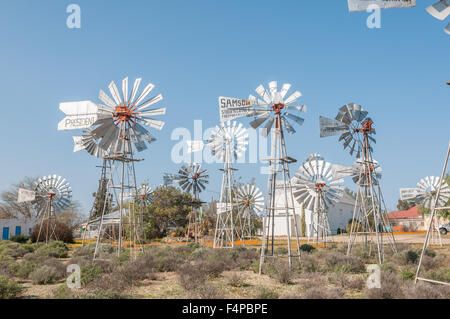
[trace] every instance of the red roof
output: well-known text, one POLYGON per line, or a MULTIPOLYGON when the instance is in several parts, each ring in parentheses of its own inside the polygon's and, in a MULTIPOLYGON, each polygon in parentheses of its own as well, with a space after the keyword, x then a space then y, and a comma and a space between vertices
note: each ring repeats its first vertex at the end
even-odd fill
POLYGON ((391 219, 415 219, 422 218, 422 216, 423 215, 419 214, 419 207, 417 206, 414 207, 406 211, 394 211, 388 214, 388 218, 391 219))

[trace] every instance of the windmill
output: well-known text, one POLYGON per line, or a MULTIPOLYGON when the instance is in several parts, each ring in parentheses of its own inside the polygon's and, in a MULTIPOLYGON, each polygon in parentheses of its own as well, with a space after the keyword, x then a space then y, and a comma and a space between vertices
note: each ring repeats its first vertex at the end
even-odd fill
POLYGON ((289 266, 291 266, 293 257, 300 257, 299 229, 295 212, 291 181, 289 169, 289 164, 296 162, 296 160, 288 156, 285 141, 285 133, 294 134, 295 130, 289 121, 291 120, 295 122, 299 125, 303 125, 304 119, 294 114, 296 112, 306 112, 306 106, 294 103, 303 95, 297 90, 286 98, 287 94, 291 87, 291 84, 284 84, 279 92, 276 80, 269 83, 269 91, 267 91, 262 84, 255 89, 260 98, 250 95, 248 101, 251 107, 247 107, 246 117, 255 117, 250 124, 255 130, 263 125, 262 135, 267 137, 272 130, 271 143, 271 157, 265 160, 269 162, 268 182, 268 186, 263 223, 263 233, 261 254, 259 272, 261 274, 262 266, 266 257, 275 257, 274 245, 275 239, 274 230, 275 218, 275 214, 284 215, 286 219, 287 243, 289 266), (279 198, 284 198, 284 203, 283 207, 276 207, 276 192, 277 188, 283 193, 279 198), (294 233, 297 245, 297 255, 293 254, 291 250, 291 237, 294 233), (282 178, 281 182, 276 180, 280 174, 282 178), (290 220, 293 216, 293 229, 290 220))
POLYGON ((197 163, 189 163, 188 166, 183 165, 177 174, 164 174, 165 185, 169 185, 173 183, 178 183, 182 190, 189 193, 192 191, 193 199, 192 205, 193 207, 192 211, 189 215, 189 222, 186 234, 188 238, 193 229, 195 242, 198 243, 198 231, 199 233, 198 225, 200 216, 198 216, 197 208, 201 203, 199 198, 199 194, 206 189, 205 185, 209 183, 209 177, 207 169, 202 170, 201 164, 197 163))
POLYGON ((240 219, 242 220, 241 229, 241 236, 243 244, 245 245, 245 238, 252 239, 252 216, 258 216, 262 211, 264 207, 264 199, 262 193, 259 188, 252 184, 248 184, 240 187, 236 189, 235 201, 237 205, 239 213, 240 219))
MULTIPOLYGON (((445 175, 447 171, 450 154, 450 143, 449 141, 446 157, 440 178, 439 178, 437 187, 435 191, 434 198, 434 202, 431 202, 431 210, 430 221, 424 243, 422 249, 416 273, 415 280, 415 285, 419 280, 422 281, 429 282, 446 285, 450 285, 450 283, 441 281, 432 280, 421 277, 419 277, 423 259, 425 253, 429 243, 430 236, 433 231, 432 227, 433 225, 432 221, 433 221, 436 215, 437 211, 450 210, 450 207, 444 207, 441 198, 441 192, 444 190, 447 200, 449 196, 448 185, 446 186, 444 182, 445 175), (439 181, 444 181, 440 184, 439 181)), ((423 189, 420 191, 423 192, 423 189)))
POLYGON ((298 203, 302 204, 305 209, 313 212, 311 227, 312 226, 311 232, 315 238, 316 243, 322 242, 325 248, 327 242, 328 236, 332 235, 328 218, 328 209, 333 206, 342 199, 344 189, 343 182, 343 178, 334 178, 333 173, 332 164, 326 161, 318 154, 312 154, 302 166, 300 166, 293 180, 294 196, 298 203))
MULTIPOLYGON (((434 176, 427 176, 419 181, 416 188, 400 188, 400 200, 409 200, 414 199, 419 204, 431 212, 433 210, 433 206, 436 202, 436 208, 445 206, 445 205, 450 198, 450 189, 446 181, 434 176), (441 189, 438 196, 438 189, 441 189)), ((429 220, 432 225, 433 223, 431 235, 431 243, 438 243, 442 247, 442 240, 441 235, 438 229, 439 225, 437 215, 434 215, 434 218, 429 220)))
POLYGON ((138 216, 139 220, 137 224, 138 224, 139 230, 134 232, 136 235, 140 234, 143 238, 144 234, 143 227, 143 221, 144 209, 149 206, 153 202, 154 198, 154 196, 152 188, 147 184, 143 184, 137 189, 137 193, 135 195, 135 203, 138 203, 138 216))
MULTIPOLYGON (((234 200, 233 188, 234 186, 234 173, 237 169, 233 168, 232 162, 243 156, 247 148, 248 142, 248 132, 240 123, 227 121, 229 122, 221 123, 220 127, 216 126, 207 145, 211 150, 212 154, 225 166, 220 170, 223 172, 222 179, 222 183, 219 203, 217 203, 217 217, 213 248, 221 248, 234 247, 235 233, 235 223, 238 221, 234 221, 233 210, 236 206, 234 200)), ((241 225, 243 221, 238 216, 241 225)))
POLYGON ((41 238, 41 234, 44 236, 46 244, 53 236, 57 241, 57 234, 55 233, 56 225, 55 221, 57 214, 61 213, 64 209, 68 208, 71 202, 72 192, 70 185, 63 177, 55 175, 50 175, 39 178, 35 181, 33 190, 28 190, 19 188, 18 197, 18 202, 25 202, 29 201, 33 203, 37 212, 37 217, 41 219, 37 240, 38 243, 41 238))
MULTIPOLYGON (((393 231, 389 224, 387 217, 387 209, 382 194, 378 179, 377 169, 378 163, 374 160, 372 155, 373 149, 371 145, 376 143, 374 136, 376 132, 373 126, 374 122, 368 115, 368 112, 359 105, 353 103, 349 103, 340 108, 338 113, 335 119, 331 119, 321 116, 319 120, 320 124, 320 137, 326 137, 340 134, 339 141, 343 143, 344 148, 349 150, 350 155, 354 155, 358 158, 357 165, 348 170, 348 176, 353 175, 358 183, 358 187, 356 197, 348 247, 347 254, 351 253, 353 247, 357 241, 358 236, 363 236, 363 242, 366 250, 370 249, 370 244, 375 236, 379 264, 383 262, 384 254, 384 245, 383 238, 386 237, 394 252, 397 252, 393 231), (355 170, 359 168, 359 175, 355 170), (387 232, 387 236, 383 235, 387 232)), ((346 175, 341 172, 341 177, 346 175)))
MULTIPOLYGON (((122 83, 122 89, 120 93, 113 80, 108 87, 112 98, 102 90, 100 90, 99 97, 101 104, 96 104, 90 101, 63 103, 59 107, 69 116, 59 124, 68 127, 65 123, 69 123, 73 116, 79 116, 80 112, 87 115, 81 116, 82 122, 89 123, 92 130, 91 134, 98 142, 98 146, 109 153, 104 158, 111 161, 111 167, 107 187, 107 193, 112 193, 118 206, 119 218, 119 231, 118 256, 122 250, 123 224, 123 219, 125 211, 125 200, 130 198, 131 194, 137 193, 135 170, 135 162, 141 161, 134 158, 134 153, 146 150, 148 145, 155 141, 154 136, 143 126, 147 126, 159 130, 163 128, 164 122, 153 118, 154 116, 165 115, 166 108, 149 109, 149 107, 164 99, 160 94, 145 100, 155 86, 150 83, 138 94, 142 78, 136 79, 130 92, 127 78, 123 78, 122 83), (118 182, 114 183, 114 174, 117 174, 118 182)), ((106 207, 106 200, 101 217, 94 258, 96 258, 102 235, 102 230, 106 207)), ((137 229, 136 225, 132 225, 136 219, 132 210, 130 210, 130 229, 137 229)), ((136 247, 137 243, 133 240, 133 246, 136 247)), ((131 238, 137 238, 136 234, 131 238)))

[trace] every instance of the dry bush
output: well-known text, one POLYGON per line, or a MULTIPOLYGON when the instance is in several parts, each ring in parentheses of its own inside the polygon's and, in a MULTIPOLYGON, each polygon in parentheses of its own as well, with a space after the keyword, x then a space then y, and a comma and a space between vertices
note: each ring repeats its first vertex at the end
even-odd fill
POLYGON ((234 259, 234 264, 237 266, 235 267, 244 270, 251 269, 252 265, 255 261, 259 261, 259 255, 257 250, 255 249, 251 249, 240 247, 233 250, 232 249, 232 254, 236 254, 236 256, 234 259))
POLYGON ((262 286, 264 287, 259 287, 258 290, 257 294, 255 295, 255 299, 277 299, 279 298, 279 294, 275 291, 269 288, 262 286))
POLYGON ((319 263, 315 257, 314 255, 304 254, 302 254, 302 255, 299 262, 298 259, 294 259, 294 264, 293 262, 294 269, 301 273, 308 273, 317 272, 319 269, 319 263))
POLYGON ((57 271, 54 267, 44 265, 36 269, 32 272, 30 274, 28 278, 32 280, 34 284, 41 285, 50 284, 54 283, 58 280, 60 279, 60 278, 57 271))
POLYGON ((190 296, 195 298, 206 299, 223 299, 224 297, 220 290, 215 286, 211 284, 207 283, 204 284, 199 286, 194 290, 190 292, 190 296))
POLYGON ((276 259, 272 259, 274 260, 269 260, 263 264, 263 273, 266 274, 275 279, 280 283, 285 284, 290 284, 294 276, 293 277, 294 274, 289 267, 289 265, 287 261, 276 259))
MULTIPOLYGON (((51 240, 57 241, 61 241, 67 243, 73 243, 73 233, 71 228, 67 224, 57 221, 49 221, 49 234, 51 240), (50 231, 52 229, 54 229, 54 233, 50 231)), ((47 224, 44 220, 44 224, 41 230, 41 223, 34 226, 30 235, 31 242, 37 242, 38 238, 40 242, 45 242, 46 238, 46 230, 47 224)))
POLYGON ((434 258, 427 255, 424 255, 422 259, 422 263, 423 269, 427 271, 430 270, 435 269, 439 263, 437 258, 434 258))
POLYGON ((371 288, 373 289, 366 288, 364 291, 365 296, 370 299, 400 299, 404 298, 404 294, 402 290, 402 282, 397 274, 390 270, 381 270, 381 288, 371 288))
POLYGON ((357 257, 353 256, 348 256, 335 252, 331 252, 326 254, 324 260, 324 265, 328 271, 338 272, 351 273, 360 273, 365 271, 365 266, 362 260, 357 257))
POLYGON ((450 287, 443 285, 434 285, 426 283, 420 282, 416 284, 411 283, 404 288, 405 298, 410 299, 450 299, 450 287))
POLYGON ((207 279, 208 274, 202 269, 198 268, 193 265, 189 263, 185 263, 178 268, 177 273, 179 276, 179 282, 181 286, 187 291, 194 290, 199 287, 205 284, 207 279))
MULTIPOLYGON (((95 251, 96 243, 89 243, 91 244, 77 248, 72 254, 73 257, 81 257, 83 256, 88 257, 92 259, 95 251)), ((112 246, 105 244, 100 244, 97 254, 97 257, 101 259, 110 259, 115 250, 116 249, 112 246)))
POLYGON ((233 287, 243 287, 246 285, 245 282, 245 278, 241 275, 237 273, 232 273, 231 276, 228 277, 228 285, 232 286, 233 287))
POLYGON ((311 273, 309 273, 302 275, 302 285, 305 289, 309 289, 314 287, 318 287, 325 286, 327 282, 327 277, 319 273, 315 272, 311 273))
POLYGON ((364 286, 365 282, 364 279, 358 276, 354 276, 348 275, 341 273, 332 273, 328 278, 329 281, 334 284, 341 288, 347 289, 362 290, 364 286))
POLYGON ((112 273, 108 273, 106 274, 102 274, 94 278, 87 286, 89 289, 106 291, 121 292, 128 288, 129 287, 128 283, 124 282, 121 278, 112 273))
POLYGON ((345 295, 344 291, 342 289, 336 288, 335 288, 314 287, 309 289, 302 295, 302 299, 343 299, 345 295))

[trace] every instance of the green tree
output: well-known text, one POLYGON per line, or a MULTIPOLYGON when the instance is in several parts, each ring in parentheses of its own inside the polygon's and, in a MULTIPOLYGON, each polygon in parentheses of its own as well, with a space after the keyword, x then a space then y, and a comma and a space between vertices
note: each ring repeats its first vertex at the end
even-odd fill
POLYGON ((164 186, 154 190, 154 201, 149 206, 144 209, 143 218, 145 237, 149 239, 156 238, 161 238, 168 235, 168 230, 170 226, 181 227, 186 227, 188 220, 188 215, 192 209, 192 198, 190 194, 181 192, 181 191, 173 187, 164 186))

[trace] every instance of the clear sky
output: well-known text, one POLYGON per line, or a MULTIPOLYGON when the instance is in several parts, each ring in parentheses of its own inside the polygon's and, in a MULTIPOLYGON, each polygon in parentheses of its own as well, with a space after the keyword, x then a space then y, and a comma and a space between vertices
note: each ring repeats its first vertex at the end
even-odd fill
MULTIPOLYGON (((450 37, 442 31, 447 22, 434 19, 424 9, 438 0, 420 0, 415 8, 382 10, 382 29, 370 29, 366 27, 367 12, 349 13, 346 0, 282 0, 278 1, 250 0, 153 0, 107 1, 99 0, 43 1, 3 0, 0 4, 0 89, 1 93, 0 158, 0 192, 27 176, 62 175, 70 181, 75 199, 80 201, 86 213, 90 208, 100 171, 96 166, 101 162, 85 152, 73 153, 72 135, 77 131, 57 131, 57 124, 65 115, 57 108, 60 101, 97 100, 99 88, 105 90, 112 79, 118 84, 126 75, 132 80, 137 77, 157 85, 153 91, 164 95, 162 106, 167 106, 166 125, 162 131, 151 130, 158 140, 147 150, 138 155, 146 160, 136 166, 138 182, 149 180, 152 187, 162 183, 162 172, 175 172, 180 165, 171 161, 171 149, 178 141, 171 141, 171 131, 182 126, 193 131, 194 120, 203 120, 203 128, 213 127, 219 122, 217 99, 220 95, 247 98, 259 84, 277 80, 281 83, 288 82, 303 93, 301 101, 309 107, 305 123, 287 142, 290 155, 301 162, 311 153, 321 153, 328 161, 350 166, 354 160, 334 137, 319 139, 318 115, 334 117, 339 107, 349 102, 361 103, 370 113, 377 129, 375 157, 383 167, 382 188, 389 208, 395 208, 399 187, 413 187, 421 177, 440 174, 449 138, 449 106, 450 88, 444 84, 450 77, 449 53, 450 37), (68 29, 66 7, 73 2, 81 7, 81 29, 68 29)), ((259 175, 260 164, 237 165, 244 181, 254 176, 259 187, 265 192, 267 175, 259 175)), ((202 199, 217 198, 220 187, 221 177, 218 164, 206 165, 211 174, 211 182, 202 199)), ((245 118, 241 122, 248 126, 249 120, 245 118)))

